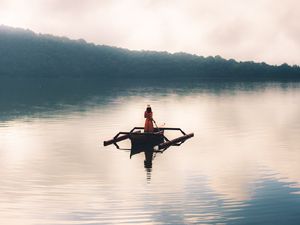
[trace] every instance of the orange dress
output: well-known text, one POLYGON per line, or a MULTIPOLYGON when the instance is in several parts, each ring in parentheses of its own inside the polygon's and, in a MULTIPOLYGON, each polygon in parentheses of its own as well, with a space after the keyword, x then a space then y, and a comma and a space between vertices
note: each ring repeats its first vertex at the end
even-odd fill
POLYGON ((154 113, 145 111, 144 116, 146 119, 145 121, 144 132, 153 132, 154 129, 153 124, 152 118, 153 114, 154 113))

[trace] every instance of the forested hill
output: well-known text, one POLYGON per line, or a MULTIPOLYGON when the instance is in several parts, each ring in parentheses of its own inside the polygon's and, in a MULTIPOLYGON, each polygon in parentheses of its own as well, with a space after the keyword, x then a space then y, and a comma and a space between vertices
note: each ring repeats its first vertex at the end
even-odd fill
POLYGON ((243 62, 238 62, 234 60, 225 60, 219 56, 211 57, 204 57, 182 53, 171 54, 166 52, 140 51, 132 51, 124 49, 87 43, 83 40, 71 40, 67 38, 48 35, 43 35, 34 33, 28 30, 0 26, 0 79, 5 80, 18 80, 22 79, 35 80, 58 78, 65 81, 72 80, 91 80, 98 83, 117 82, 123 83, 130 82, 157 81, 170 83, 175 82, 233 81, 300 81, 300 67, 285 64, 278 66, 269 65, 265 63, 243 62))

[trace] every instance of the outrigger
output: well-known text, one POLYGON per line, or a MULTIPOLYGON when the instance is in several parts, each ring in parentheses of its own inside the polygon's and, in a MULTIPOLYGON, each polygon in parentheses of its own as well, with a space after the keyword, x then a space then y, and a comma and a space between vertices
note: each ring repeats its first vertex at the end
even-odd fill
POLYGON ((103 142, 104 146, 107 146, 113 144, 115 145, 117 149, 121 149, 117 142, 129 139, 131 142, 131 150, 131 156, 138 153, 147 150, 145 149, 150 149, 154 152, 158 153, 162 153, 171 146, 179 146, 183 143, 188 139, 194 136, 194 133, 186 134, 182 129, 178 128, 167 128, 163 127, 159 128, 154 128, 154 132, 142 132, 144 129, 144 127, 134 127, 131 131, 127 132, 120 132, 116 135, 115 135, 113 139, 103 142), (177 131, 181 132, 181 136, 174 139, 170 140, 164 135, 164 131, 177 131))

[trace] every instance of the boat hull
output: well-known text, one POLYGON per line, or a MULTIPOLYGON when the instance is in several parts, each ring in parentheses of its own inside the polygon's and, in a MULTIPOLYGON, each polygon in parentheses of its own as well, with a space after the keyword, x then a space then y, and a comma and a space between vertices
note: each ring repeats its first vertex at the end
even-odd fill
POLYGON ((129 138, 131 141, 131 156, 135 154, 137 154, 141 152, 153 152, 153 147, 158 145, 164 142, 164 137, 163 132, 150 132, 148 133, 144 132, 146 133, 135 134, 131 134, 129 138))

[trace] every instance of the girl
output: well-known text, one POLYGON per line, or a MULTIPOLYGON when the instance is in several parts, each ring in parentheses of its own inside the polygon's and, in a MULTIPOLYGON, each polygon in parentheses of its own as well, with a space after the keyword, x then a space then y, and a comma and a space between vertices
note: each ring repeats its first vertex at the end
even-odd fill
POLYGON ((147 106, 146 110, 144 114, 144 118, 146 118, 145 122, 144 131, 145 132, 153 132, 154 128, 153 127, 153 115, 152 110, 150 106, 151 105, 147 105, 147 106))

